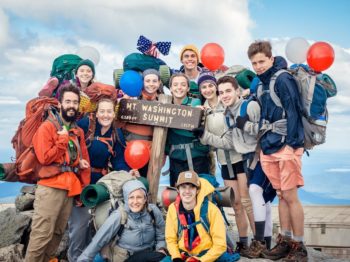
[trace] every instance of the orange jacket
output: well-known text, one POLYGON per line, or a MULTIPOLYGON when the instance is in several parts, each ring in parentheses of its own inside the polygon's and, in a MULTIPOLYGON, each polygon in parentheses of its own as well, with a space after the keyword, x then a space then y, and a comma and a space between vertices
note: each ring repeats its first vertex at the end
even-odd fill
MULTIPOLYGON (((67 158, 69 160, 68 147, 68 141, 74 139, 78 139, 80 146, 83 159, 89 161, 89 157, 84 137, 84 133, 82 129, 78 127, 75 127, 68 132, 74 131, 78 137, 66 135, 58 135, 56 127, 50 121, 45 121, 38 129, 33 137, 33 147, 38 160, 43 166, 42 170, 45 172, 45 165, 49 169, 50 165, 55 164, 63 164, 67 158)), ((52 177, 40 179, 38 184, 50 187, 68 190, 68 197, 79 195, 84 187, 90 183, 90 168, 80 170, 78 175, 72 172, 64 172, 52 177)), ((79 166, 80 155, 79 155, 73 166, 79 166)))

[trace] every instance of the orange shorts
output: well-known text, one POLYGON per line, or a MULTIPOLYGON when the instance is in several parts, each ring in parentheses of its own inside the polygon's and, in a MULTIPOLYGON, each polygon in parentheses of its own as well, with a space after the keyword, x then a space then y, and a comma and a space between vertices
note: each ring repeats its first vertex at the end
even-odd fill
POLYGON ((283 191, 292 189, 296 187, 304 186, 304 180, 301 171, 301 160, 303 152, 303 148, 294 149, 287 145, 275 153, 268 155, 264 155, 262 151, 260 157, 261 165, 266 175, 270 181, 274 189, 283 191))

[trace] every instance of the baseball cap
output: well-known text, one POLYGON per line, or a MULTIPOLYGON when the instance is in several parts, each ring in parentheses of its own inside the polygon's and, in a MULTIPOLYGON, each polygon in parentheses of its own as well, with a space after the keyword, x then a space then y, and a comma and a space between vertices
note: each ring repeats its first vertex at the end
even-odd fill
POLYGON ((188 183, 192 184, 198 188, 200 187, 200 183, 199 178, 196 172, 189 170, 190 171, 185 171, 180 173, 178 177, 177 184, 176 182, 176 187, 179 187, 180 185, 188 183))

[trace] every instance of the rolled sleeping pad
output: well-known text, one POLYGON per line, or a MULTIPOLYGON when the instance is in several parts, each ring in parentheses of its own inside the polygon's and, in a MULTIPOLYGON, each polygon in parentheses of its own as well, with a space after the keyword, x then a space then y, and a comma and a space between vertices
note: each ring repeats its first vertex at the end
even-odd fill
MULTIPOLYGON (((219 192, 211 195, 215 198, 214 199, 218 206, 225 207, 232 207, 232 203, 234 202, 234 192, 232 188, 228 186, 223 187, 215 188, 217 189, 215 190, 219 192)), ((177 189, 173 187, 166 187, 163 192, 162 195, 162 201, 163 207, 167 210, 170 204, 174 202, 175 201, 178 194, 177 189)))
POLYGON ((250 70, 246 69, 236 75, 235 77, 239 85, 244 89, 249 89, 251 84, 251 83, 256 75, 255 73, 250 70))
POLYGON ((100 184, 91 184, 84 188, 81 194, 81 199, 83 203, 85 206, 90 208, 94 207, 103 202, 109 199, 110 197, 109 193, 107 189, 104 185, 100 184))
POLYGON ((122 69, 115 69, 113 72, 113 78, 114 84, 117 89, 120 89, 120 87, 119 83, 120 79, 124 72, 124 70, 122 69))
POLYGON ((214 196, 215 201, 219 207, 232 207, 232 203, 234 202, 234 192, 232 188, 233 187, 227 186, 223 187, 220 187, 215 189, 220 193, 218 194, 212 194, 212 196, 214 196))
POLYGON ((327 95, 327 97, 334 97, 337 93, 337 88, 335 83, 331 77, 329 75, 325 74, 321 74, 317 77, 320 77, 320 79, 323 83, 323 85, 325 88, 327 95))
POLYGON ((178 192, 176 188, 174 187, 167 187, 163 190, 161 198, 163 206, 163 207, 167 210, 171 203, 173 203, 178 195, 178 192))
POLYGON ((10 182, 20 182, 19 177, 17 174, 17 170, 16 165, 15 163, 1 163, 0 166, 0 180, 10 182))
POLYGON ((146 188, 147 192, 149 192, 149 183, 147 179, 147 178, 140 176, 141 177, 137 177, 137 181, 138 180, 143 183, 146 188))

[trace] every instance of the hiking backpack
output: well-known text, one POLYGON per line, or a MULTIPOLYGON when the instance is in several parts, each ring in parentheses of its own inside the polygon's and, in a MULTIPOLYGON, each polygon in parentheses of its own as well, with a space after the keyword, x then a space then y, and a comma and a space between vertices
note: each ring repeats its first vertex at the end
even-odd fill
POLYGON ((78 55, 72 54, 64 54, 54 59, 52 66, 50 77, 56 77, 59 81, 59 86, 64 80, 68 80, 75 79, 75 70, 77 66, 82 60, 78 55))
POLYGON ((224 76, 231 76, 235 78, 240 86, 244 89, 249 89, 252 81, 256 75, 255 73, 248 69, 240 65, 235 65, 230 67, 224 71, 220 71, 215 74, 215 78, 218 80, 220 78, 224 76))
MULTIPOLYGON (((180 240, 183 229, 195 226, 200 223, 209 235, 210 225, 208 218, 208 211, 209 201, 216 205, 219 209, 220 210, 223 217, 226 225, 224 226, 229 227, 230 225, 224 212, 223 207, 218 206, 217 202, 215 201, 215 197, 217 194, 219 198, 222 198, 219 191, 215 190, 210 196, 205 197, 200 209, 200 220, 195 222, 190 225, 185 226, 181 225, 179 217, 178 218, 178 237, 180 240)), ((208 174, 199 174, 199 177, 205 179, 215 188, 216 188, 220 185, 219 184, 216 180, 215 176, 208 174)), ((235 249, 234 248, 234 242, 231 236, 228 232, 228 230, 226 230, 226 236, 227 248, 231 250, 235 249)))
MULTIPOLYGON (((125 183, 136 178, 132 176, 129 172, 123 170, 119 171, 114 171, 102 177, 97 183, 105 186, 110 196, 110 199, 98 205, 92 209, 92 219, 95 229, 98 230, 113 211, 118 209, 120 211, 121 217, 120 227, 113 241, 106 245, 101 251, 102 256, 105 258, 110 259, 109 261, 113 261, 112 259, 116 243, 120 237, 127 223, 128 216, 125 210, 124 205, 123 191, 122 188, 125 183)), ((152 222, 155 227, 156 220, 155 222, 155 216, 152 209, 148 208, 147 210, 152 218, 152 222)))
POLYGON ((18 179, 19 181, 29 183, 36 183, 38 179, 37 175, 41 166, 36 157, 32 143, 32 139, 35 133, 42 123, 47 120, 53 123, 57 130, 61 129, 62 123, 60 119, 57 115, 58 102, 55 98, 39 97, 30 100, 26 106, 26 116, 20 123, 18 128, 11 142, 16 153, 16 168, 18 179))
POLYGON ((119 81, 122 75, 125 71, 132 70, 136 71, 141 73, 147 69, 154 69, 159 71, 160 77, 163 84, 166 86, 170 78, 171 72, 170 74, 170 69, 163 60, 152 56, 139 53, 132 53, 124 58, 123 65, 123 69, 115 69, 113 75, 114 80, 116 88, 119 88, 119 81))
MULTIPOLYGON (((328 75, 320 73, 318 74, 309 69, 307 66, 302 65, 298 65, 287 70, 282 69, 276 72, 271 78, 268 91, 272 99, 276 106, 283 108, 280 100, 276 93, 275 88, 276 79, 283 73, 291 74, 295 79, 298 86, 298 91, 301 98, 302 108, 300 109, 302 117, 302 121, 304 129, 304 147, 307 151, 313 148, 313 147, 324 143, 326 139, 326 127, 328 122, 327 99, 336 95, 337 91, 335 83, 328 75)), ((262 84, 260 81, 257 91, 257 96, 259 100, 261 96, 264 93, 262 84)))

